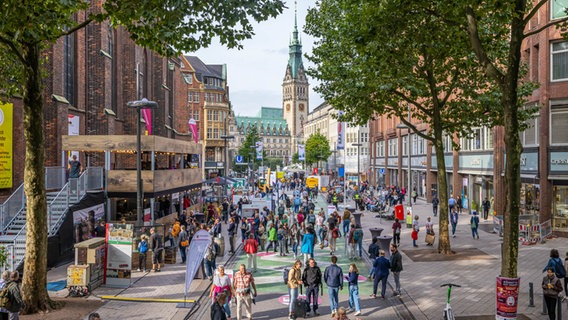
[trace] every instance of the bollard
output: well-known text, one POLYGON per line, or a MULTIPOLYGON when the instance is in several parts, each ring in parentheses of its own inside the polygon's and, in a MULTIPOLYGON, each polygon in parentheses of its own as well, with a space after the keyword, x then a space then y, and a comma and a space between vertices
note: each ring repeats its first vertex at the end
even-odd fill
POLYGON ((546 302, 543 294, 543 305, 541 314, 543 315, 547 315, 548 314, 547 309, 546 302))
POLYGON ((559 296, 557 299, 557 318, 558 320, 562 320, 562 300, 559 296))
POLYGON ((534 290, 533 283, 531 282, 529 282, 529 303, 528 307, 535 307, 534 302, 534 290))

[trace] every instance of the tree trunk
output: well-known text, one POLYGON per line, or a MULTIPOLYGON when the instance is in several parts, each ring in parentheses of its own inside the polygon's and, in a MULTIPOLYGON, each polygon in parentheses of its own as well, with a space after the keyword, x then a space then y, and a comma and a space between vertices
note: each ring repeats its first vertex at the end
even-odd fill
POLYGON ((447 185, 446 169, 442 133, 441 125, 433 124, 437 127, 434 128, 434 146, 436 154, 437 164, 437 172, 439 208, 439 230, 438 251, 439 253, 448 255, 452 253, 448 226, 449 222, 449 211, 447 185))
POLYGON ((25 150, 26 154, 24 172, 24 187, 27 208, 26 217, 26 249, 24 261, 24 270, 22 284, 22 296, 26 306, 23 312, 27 314, 47 310, 50 302, 47 291, 46 268, 47 270, 47 209, 45 189, 45 164, 43 126, 43 107, 42 72, 40 61, 40 44, 26 44, 23 49, 25 61, 24 121, 25 150))

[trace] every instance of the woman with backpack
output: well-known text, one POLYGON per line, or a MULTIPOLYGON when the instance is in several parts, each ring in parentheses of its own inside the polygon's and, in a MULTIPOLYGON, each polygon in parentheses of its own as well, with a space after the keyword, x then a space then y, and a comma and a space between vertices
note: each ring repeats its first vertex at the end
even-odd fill
POLYGON ((549 268, 553 268, 557 277, 557 278, 562 279, 566 277, 566 269, 565 269, 563 261, 559 258, 559 253, 557 249, 551 249, 550 253, 550 257, 547 264, 543 270, 543 272, 546 272, 549 268))

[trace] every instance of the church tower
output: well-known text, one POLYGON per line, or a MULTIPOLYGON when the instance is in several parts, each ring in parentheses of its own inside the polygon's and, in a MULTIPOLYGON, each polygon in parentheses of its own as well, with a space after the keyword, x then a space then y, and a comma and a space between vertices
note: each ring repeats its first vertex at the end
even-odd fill
POLYGON ((287 122, 291 137, 291 150, 292 154, 297 152, 297 143, 304 142, 303 131, 303 127, 308 118, 309 100, 309 84, 305 72, 302 60, 302 45, 298 36, 297 17, 297 10, 295 10, 295 18, 293 34, 289 46, 289 58, 282 86, 283 102, 283 117, 287 122))

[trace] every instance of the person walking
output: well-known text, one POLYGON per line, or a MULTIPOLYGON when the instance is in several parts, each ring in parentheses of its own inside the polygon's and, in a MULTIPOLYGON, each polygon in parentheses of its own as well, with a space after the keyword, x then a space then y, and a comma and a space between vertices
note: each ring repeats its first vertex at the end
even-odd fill
POLYGON ((235 239, 237 232, 237 225, 235 222, 235 218, 230 216, 229 221, 229 225, 227 229, 229 244, 230 247, 229 254, 231 254, 235 253, 235 239))
MULTIPOLYGON (((379 255, 380 247, 377 243, 378 241, 378 237, 377 239, 376 237, 372 239, 372 243, 369 246, 368 250, 369 258, 371 262, 371 266, 373 265, 374 261, 379 255)), ((374 268, 370 268, 369 278, 372 278, 374 275, 374 268)))
POLYGON ((308 226, 305 233, 302 238, 301 251, 304 257, 304 264, 307 264, 308 260, 313 258, 314 254, 315 237, 315 233, 314 229, 310 226, 308 226))
POLYGON ((11 305, 9 312, 9 320, 19 320, 19 313, 22 308, 24 304, 21 294, 20 287, 18 283, 19 277, 19 273, 17 270, 10 273, 10 277, 8 281, 5 286, 9 293, 11 305))
POLYGON ((152 251, 152 271, 157 272, 161 272, 160 266, 162 262, 163 250, 164 250, 162 236, 156 232, 153 226, 150 230, 150 247, 152 251))
POLYGON ((225 293, 221 293, 216 296, 216 297, 211 306, 210 314, 211 320, 227 320, 227 317, 224 310, 223 306, 226 302, 227 297, 225 293))
POLYGON ((213 242, 212 240, 205 251, 203 262, 205 269, 206 275, 211 281, 213 278, 213 273, 216 267, 216 254, 217 254, 215 246, 213 242))
POLYGON ((491 204, 487 197, 485 197, 485 198, 482 202, 482 204, 484 220, 487 220, 488 218, 490 208, 491 204))
POLYGON ((330 223, 329 230, 332 232, 329 232, 329 241, 330 255, 334 255, 334 254, 336 250, 336 244, 337 238, 339 238, 340 237, 339 230, 336 225, 332 223, 331 225, 330 223))
POLYGON ((248 320, 252 320, 252 308, 253 298, 257 296, 257 291, 253 276, 249 271, 248 273, 244 264, 240 264, 239 271, 234 274, 233 279, 233 285, 235 292, 237 307, 236 313, 237 315, 237 320, 242 320, 242 308, 244 304, 246 316, 248 320))
POLYGON ((258 242, 254 237, 254 235, 250 234, 248 239, 245 242, 244 249, 247 255, 247 267, 250 271, 251 269, 251 261, 253 267, 252 272, 256 272, 257 270, 257 258, 258 246, 259 246, 258 242))
POLYGON ((413 241, 413 245, 414 247, 418 247, 417 243, 415 242, 418 240, 419 230, 420 232, 419 220, 419 216, 415 214, 412 226, 413 230, 411 236, 413 241))
POLYGON ((455 232, 457 227, 459 215, 455 209, 456 208, 452 208, 451 210, 450 217, 450 221, 452 229, 452 237, 455 238, 455 232))
POLYGON ((393 296, 400 296, 401 294, 400 277, 400 273, 403 269, 402 260, 402 256, 398 250, 398 245, 391 243, 390 248, 391 253, 390 262, 390 271, 392 272, 395 284, 395 288, 393 296))
POLYGON ((81 163, 77 160, 77 156, 76 155, 72 155, 71 159, 68 160, 69 168, 69 173, 68 177, 71 178, 79 178, 82 168, 82 167, 81 163))
POLYGON ((349 250, 348 248, 349 259, 352 260, 356 258, 356 248, 357 242, 355 239, 354 233, 355 231, 355 226, 351 224, 351 228, 348 234, 348 240, 349 250))
POLYGON ((287 283, 289 291, 289 320, 295 320, 295 302, 298 298, 300 286, 303 284, 302 277, 302 270, 301 272, 302 263, 300 260, 296 260, 293 267, 290 270, 288 274, 288 281, 287 283))
POLYGON ((399 243, 400 245, 401 224, 398 218, 395 218, 393 224, 392 223, 393 237, 393 242, 398 245, 399 243))
POLYGON ((434 195, 432 199, 432 202, 433 216, 436 217, 438 212, 439 200, 437 196, 438 195, 434 195))
POLYGON ((287 251, 286 250, 288 238, 288 233, 289 235, 288 229, 286 224, 285 224, 278 228, 277 235, 277 237, 279 245, 279 250, 280 256, 286 256, 287 251))
POLYGON ((411 196, 413 200, 414 204, 416 204, 417 194, 418 196, 416 189, 417 188, 414 188, 411 194, 411 196))
POLYGON ((383 299, 385 298, 386 288, 390 267, 390 263, 388 259, 386 259, 384 250, 380 250, 378 258, 374 261, 373 265, 375 276, 373 287, 373 293, 371 296, 372 298, 376 298, 377 290, 379 281, 382 281, 381 286, 381 296, 383 299))
POLYGON ((331 265, 327 266, 324 272, 324 280, 328 288, 328 292, 330 301, 330 306, 332 318, 336 314, 339 306, 338 297, 339 291, 343 289, 343 272, 341 268, 337 264, 337 258, 334 254, 331 257, 331 265))
POLYGON ((431 220, 431 217, 427 217, 427 221, 425 225, 426 233, 426 241, 427 245, 432 246, 433 246, 435 238, 430 237, 430 239, 429 240, 429 235, 431 236, 435 236, 434 227, 434 225, 431 220))
POLYGON ((349 293, 349 307, 348 311, 355 311, 354 315, 357 316, 361 314, 360 302, 359 299, 358 280, 359 272, 357 267, 355 263, 351 263, 349 269, 348 277, 349 293))
POLYGON ((547 308, 548 314, 550 320, 556 320, 556 305, 559 293, 563 290, 562 285, 560 281, 557 277, 555 273, 555 269, 553 267, 549 267, 546 271, 547 273, 544 277, 542 283, 543 292, 545 303, 547 308))
POLYGON ((478 229, 479 223, 479 218, 476 211, 473 211, 473 214, 471 218, 470 219, 470 224, 472 232, 472 235, 473 239, 479 239, 478 229))
POLYGON ((226 300, 223 305, 227 318, 231 318, 230 301, 232 296, 234 296, 234 290, 229 276, 225 273, 225 269, 223 265, 220 265, 213 279, 213 282, 210 290, 209 297, 213 299, 213 303, 215 301, 218 295, 222 293, 226 294, 226 300))
POLYGON ((185 264, 187 255, 187 250, 189 246, 189 238, 188 234, 184 225, 180 225, 180 231, 178 236, 179 238, 179 245, 180 255, 182 259, 182 264, 185 264))
POLYGON ((345 209, 343 215, 342 224, 343 234, 348 234, 349 232, 350 223, 351 217, 351 212, 347 209, 345 209))
POLYGON ((272 247, 275 254, 277 251, 277 245, 278 237, 276 229, 275 223, 272 223, 269 228, 268 235, 268 239, 269 243, 266 247, 266 253, 268 253, 269 248, 272 247))
POLYGON ((318 299, 320 286, 323 292, 322 273, 314 258, 310 258, 302 274, 302 279, 303 283, 306 288, 306 299, 309 306, 311 305, 311 312, 313 312, 313 316, 317 316, 321 315, 317 312, 318 308, 318 299))

